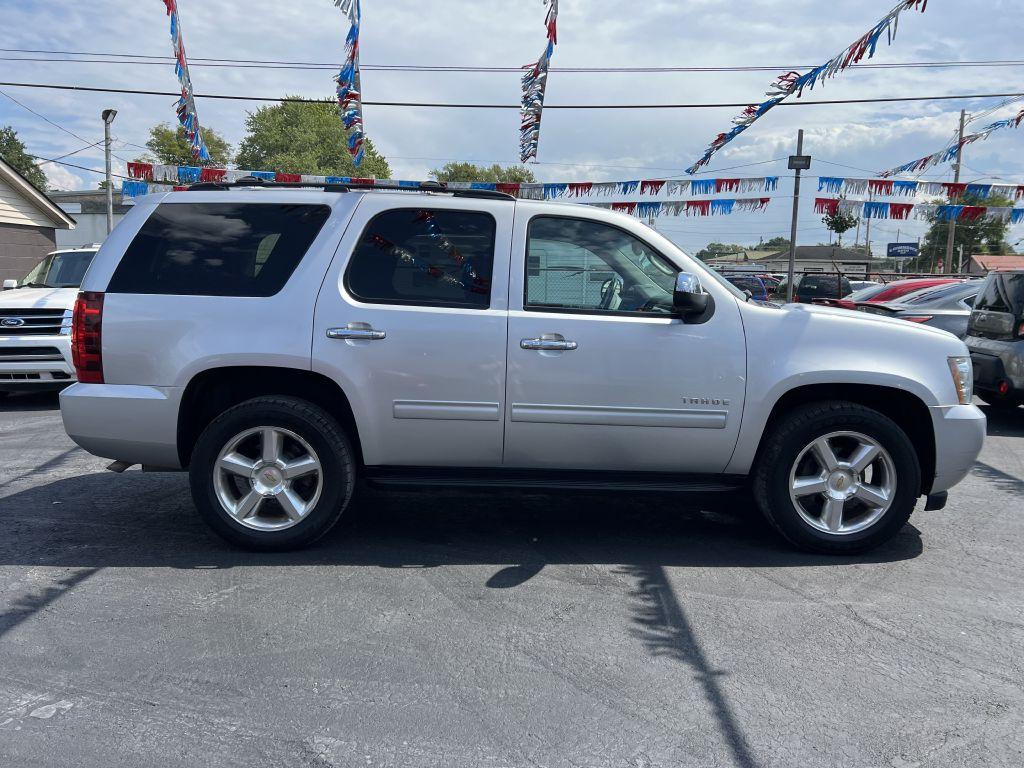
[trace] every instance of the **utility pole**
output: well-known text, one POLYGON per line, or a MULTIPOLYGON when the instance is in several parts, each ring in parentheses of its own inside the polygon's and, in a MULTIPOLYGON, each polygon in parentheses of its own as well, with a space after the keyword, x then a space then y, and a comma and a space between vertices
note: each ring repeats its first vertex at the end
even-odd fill
MULTIPOLYGON (((961 174, 963 147, 963 142, 966 118, 966 110, 961 110, 959 126, 956 162, 954 166, 954 183, 959 183, 961 174)), ((952 261, 956 224, 955 216, 949 220, 945 261, 943 266, 946 273, 953 273, 952 261)))
MULTIPOLYGON (((866 253, 869 261, 871 257, 871 219, 867 217, 865 227, 866 231, 865 236, 866 253)), ((869 190, 869 202, 873 201, 873 195, 869 190)))
POLYGON ((101 114, 104 124, 105 177, 106 181, 106 231, 109 236, 113 228, 113 195, 111 153, 111 139, 110 126, 117 114, 115 109, 106 109, 101 114))
POLYGON ((787 287, 787 303, 792 303, 794 291, 796 249, 801 179, 801 170, 810 170, 811 160, 810 155, 803 155, 803 142, 804 130, 799 128, 797 140, 797 150, 795 155, 789 157, 788 169, 795 171, 791 233, 791 241, 788 266, 787 287))

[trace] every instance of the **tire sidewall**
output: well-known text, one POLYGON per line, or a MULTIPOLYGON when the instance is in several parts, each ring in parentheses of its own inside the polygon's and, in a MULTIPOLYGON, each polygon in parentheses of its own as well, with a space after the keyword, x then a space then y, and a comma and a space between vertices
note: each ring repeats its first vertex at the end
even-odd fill
POLYGON ((855 552, 869 549, 889 539, 906 523, 920 494, 920 468, 916 453, 908 437, 895 423, 880 413, 859 406, 832 409, 828 414, 813 418, 784 434, 773 448, 774 458, 773 465, 767 468, 766 498, 769 518, 785 536, 799 546, 820 551, 855 552), (790 497, 790 473, 799 454, 815 439, 826 434, 840 431, 859 432, 875 439, 889 454, 895 467, 897 488, 894 500, 882 518, 862 532, 841 535, 828 534, 814 528, 803 520, 790 497))
POLYGON ((215 419, 202 433, 195 447, 189 469, 191 490, 198 511, 215 532, 232 543, 245 548, 260 550, 282 550, 299 548, 313 542, 333 526, 351 498, 355 477, 355 465, 351 448, 343 431, 329 415, 317 407, 298 399, 270 398, 251 400, 234 407, 215 419), (269 426, 287 429, 302 437, 314 450, 321 464, 323 487, 315 507, 298 524, 279 531, 260 531, 242 526, 223 508, 216 494, 214 483, 215 467, 220 451, 235 436, 249 428, 269 426))

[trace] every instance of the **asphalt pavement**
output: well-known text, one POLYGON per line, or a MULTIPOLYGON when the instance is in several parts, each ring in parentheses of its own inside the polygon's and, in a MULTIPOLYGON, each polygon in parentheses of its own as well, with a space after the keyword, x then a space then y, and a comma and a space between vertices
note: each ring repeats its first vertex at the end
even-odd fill
POLYGON ((1024 755, 1024 415, 989 412, 991 433, 978 464, 941 512, 917 512, 894 542, 864 557, 830 558, 799 554, 777 540, 744 499, 719 512, 687 511, 674 497, 361 492, 348 518, 313 549, 286 555, 234 551, 207 531, 192 508, 184 474, 106 473, 105 462, 77 449, 62 431, 55 397, 23 396, 0 401, 0 766, 341 766, 604 767, 1021 766, 1024 755))

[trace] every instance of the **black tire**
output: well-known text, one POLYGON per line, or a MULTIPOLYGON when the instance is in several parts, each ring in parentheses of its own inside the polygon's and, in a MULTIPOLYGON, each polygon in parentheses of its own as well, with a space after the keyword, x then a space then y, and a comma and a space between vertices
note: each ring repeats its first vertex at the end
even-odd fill
POLYGON ((981 390, 983 391, 976 391, 975 395, 986 404, 996 409, 1012 411, 1019 407, 1023 403, 1019 394, 1001 395, 993 391, 981 390))
POLYGON ((268 396, 248 400, 223 412, 207 426, 196 443, 189 470, 193 500, 202 518, 220 537, 237 546, 256 551, 282 551, 302 548, 317 540, 335 525, 351 500, 357 473, 357 463, 349 440, 343 429, 331 415, 316 405, 298 398, 279 396, 268 396), (232 516, 219 500, 215 486, 215 466, 221 450, 236 436, 249 429, 267 426, 288 430, 302 438, 315 452, 320 462, 323 485, 313 507, 296 524, 281 530, 257 530, 245 526, 232 516))
POLYGON ((800 549, 827 554, 854 554, 872 549, 891 539, 907 522, 921 492, 921 470, 916 451, 906 433, 888 417, 870 408, 848 401, 826 401, 804 405, 783 416, 765 440, 753 477, 753 487, 756 500, 766 518, 783 537, 800 549), (863 530, 848 534, 829 533, 815 528, 801 516, 790 496, 790 474, 801 452, 818 437, 841 431, 858 432, 875 440, 888 452, 895 469, 896 489, 892 504, 878 520, 863 530))

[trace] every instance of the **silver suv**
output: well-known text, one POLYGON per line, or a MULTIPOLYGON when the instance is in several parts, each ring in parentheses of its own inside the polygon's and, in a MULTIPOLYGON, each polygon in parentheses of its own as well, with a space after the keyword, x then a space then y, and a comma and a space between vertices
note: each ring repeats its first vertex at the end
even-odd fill
POLYGON ((65 427, 77 444, 124 467, 189 471, 194 504, 214 530, 237 545, 260 549, 298 548, 323 535, 347 508, 357 479, 378 484, 675 491, 706 496, 747 487, 778 532, 800 548, 837 553, 861 551, 887 540, 905 524, 921 495, 935 509, 970 469, 982 445, 986 418, 972 403, 972 371, 965 344, 949 334, 899 321, 807 305, 771 306, 755 303, 658 233, 627 216, 587 206, 518 200, 502 194, 430 187, 387 189, 337 185, 312 189, 249 185, 207 186, 142 198, 104 244, 87 275, 74 314, 73 346, 79 382, 60 396, 65 427))

